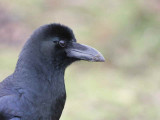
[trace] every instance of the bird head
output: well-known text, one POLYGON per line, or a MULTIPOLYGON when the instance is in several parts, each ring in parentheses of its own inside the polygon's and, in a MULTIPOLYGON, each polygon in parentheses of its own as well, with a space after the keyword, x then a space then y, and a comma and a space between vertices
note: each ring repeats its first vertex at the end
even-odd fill
POLYGON ((101 53, 95 49, 89 46, 78 43, 77 42, 75 37, 71 29, 66 26, 59 24, 49 24, 41 27, 35 31, 31 38, 39 42, 40 50, 40 51, 43 55, 45 57, 48 59, 50 59, 53 61, 58 61, 60 65, 61 64, 66 64, 66 66, 70 64, 75 61, 82 60, 96 62, 104 62, 105 60, 101 53))

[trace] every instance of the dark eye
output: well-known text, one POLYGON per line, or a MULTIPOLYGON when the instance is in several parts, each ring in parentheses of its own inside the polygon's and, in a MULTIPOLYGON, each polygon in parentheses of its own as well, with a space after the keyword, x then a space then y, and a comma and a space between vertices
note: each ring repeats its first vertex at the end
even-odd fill
POLYGON ((66 46, 66 42, 62 40, 59 41, 59 46, 64 47, 66 46))

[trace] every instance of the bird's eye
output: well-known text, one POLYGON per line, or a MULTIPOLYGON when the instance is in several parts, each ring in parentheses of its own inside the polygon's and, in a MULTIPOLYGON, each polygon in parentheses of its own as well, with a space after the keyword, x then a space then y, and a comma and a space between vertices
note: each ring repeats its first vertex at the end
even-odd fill
POLYGON ((66 42, 62 40, 59 41, 59 46, 64 47, 66 46, 66 42))

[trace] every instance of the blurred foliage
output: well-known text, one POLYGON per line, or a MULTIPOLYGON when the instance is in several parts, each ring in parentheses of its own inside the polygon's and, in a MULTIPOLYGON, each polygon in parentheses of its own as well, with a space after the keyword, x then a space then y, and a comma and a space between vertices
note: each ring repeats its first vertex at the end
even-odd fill
POLYGON ((75 63, 70 67, 67 70, 65 78, 66 80, 66 87, 68 96, 65 108, 61 118, 61 120, 122 120, 159 120, 160 118, 160 72, 160 53, 159 55, 160 47, 160 2, 156 0, 149 1, 141 0, 91 0, 29 0, 25 1, 19 0, 14 1, 6 0, 1 0, 0 3, 0 79, 2 80, 11 73, 13 72, 18 56, 20 49, 33 30, 44 24, 49 23, 56 22, 65 24, 69 26, 74 30, 77 40, 82 43, 90 45, 100 50, 104 55, 106 59, 106 63, 95 63, 81 62, 75 63))

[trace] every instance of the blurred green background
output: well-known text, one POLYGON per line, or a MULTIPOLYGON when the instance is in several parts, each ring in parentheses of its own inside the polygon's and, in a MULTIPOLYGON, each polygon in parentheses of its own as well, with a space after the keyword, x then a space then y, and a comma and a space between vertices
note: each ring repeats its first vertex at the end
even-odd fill
POLYGON ((81 43, 90 45, 102 52, 106 59, 106 63, 100 63, 78 62, 70 66, 66 71, 65 80, 67 92, 67 101, 62 115, 60 120, 160 120, 160 1, 156 0, 148 0, 150 1, 142 0, 25 0, 0 0, 0 80, 2 80, 14 71, 18 55, 24 43, 33 31, 41 25, 55 22, 64 24, 72 28, 76 36, 77 40, 81 43))

